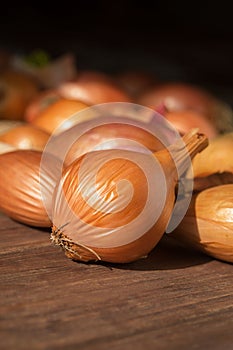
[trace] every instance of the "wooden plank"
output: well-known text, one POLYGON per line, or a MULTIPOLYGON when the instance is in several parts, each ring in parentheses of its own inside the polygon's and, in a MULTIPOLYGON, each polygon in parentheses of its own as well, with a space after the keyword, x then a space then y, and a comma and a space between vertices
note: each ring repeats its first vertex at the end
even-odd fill
POLYGON ((52 244, 49 237, 49 230, 34 229, 15 222, 1 214, 0 219, 0 286, 1 290, 0 307, 0 337, 2 350, 19 349, 88 349, 92 350, 101 349, 161 349, 231 349, 233 345, 233 282, 232 265, 212 259, 183 247, 174 242, 171 238, 165 237, 147 259, 130 264, 121 265, 76 263, 66 258, 63 252, 52 244))

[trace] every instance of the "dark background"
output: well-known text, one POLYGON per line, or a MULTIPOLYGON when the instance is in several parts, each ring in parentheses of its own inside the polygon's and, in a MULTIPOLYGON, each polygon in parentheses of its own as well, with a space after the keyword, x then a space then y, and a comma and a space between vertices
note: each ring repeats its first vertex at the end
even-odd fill
POLYGON ((148 71, 160 78, 170 80, 181 80, 204 85, 223 97, 232 103, 233 73, 233 47, 232 42, 233 34, 232 13, 230 7, 230 2, 223 1, 215 3, 208 1, 204 2, 174 1, 153 2, 145 1, 97 1, 85 0, 72 3, 63 1, 61 5, 38 2, 25 6, 21 3, 15 5, 2 7, 0 26, 0 47, 6 48, 15 52, 25 53, 36 48, 46 49, 54 57, 69 51, 75 53, 78 68, 96 69, 108 72, 116 72, 129 69, 136 69, 148 71))

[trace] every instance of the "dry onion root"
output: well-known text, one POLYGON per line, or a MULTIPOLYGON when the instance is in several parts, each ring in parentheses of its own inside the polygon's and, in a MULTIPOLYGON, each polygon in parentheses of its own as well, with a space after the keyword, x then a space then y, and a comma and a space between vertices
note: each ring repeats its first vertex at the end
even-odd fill
POLYGON ((178 172, 183 173, 189 165, 189 156, 192 157, 208 145, 208 139, 203 135, 192 132, 170 147, 174 158, 172 159, 169 152, 166 148, 151 155, 123 150, 108 150, 91 152, 79 158, 64 170, 61 180, 56 188, 53 200, 53 213, 52 217, 53 225, 51 238, 54 243, 62 247, 69 258, 80 261, 92 261, 100 260, 121 263, 130 262, 146 256, 154 247, 165 232, 173 210, 175 199, 175 188, 178 178, 178 172))
POLYGON ((233 184, 228 184, 210 188, 194 195, 192 199, 191 204, 185 216, 180 224, 171 234, 171 236, 188 245, 215 258, 228 262, 233 262, 233 184))
POLYGON ((0 210, 10 217, 17 221, 31 226, 42 227, 51 227, 51 201, 57 178, 57 174, 59 173, 61 164, 55 157, 47 155, 48 159, 47 166, 41 169, 41 164, 42 152, 27 150, 18 150, 0 155, 0 210))

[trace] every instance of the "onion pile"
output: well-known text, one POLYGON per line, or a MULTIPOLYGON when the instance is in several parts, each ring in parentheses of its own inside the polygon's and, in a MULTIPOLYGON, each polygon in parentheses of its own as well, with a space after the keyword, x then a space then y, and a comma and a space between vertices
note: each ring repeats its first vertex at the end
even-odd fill
POLYGON ((29 57, 11 56, 4 52, 0 56, 0 138, 0 210, 13 219, 27 225, 39 227, 51 227, 51 240, 62 248, 70 259, 84 262, 100 260, 117 263, 131 262, 147 256, 166 232, 176 239, 220 260, 232 262, 233 210, 233 112, 229 105, 202 87, 182 82, 162 82, 146 72, 133 71, 121 72, 111 76, 100 71, 76 70, 74 55, 68 53, 51 61, 44 52, 38 51, 29 57))

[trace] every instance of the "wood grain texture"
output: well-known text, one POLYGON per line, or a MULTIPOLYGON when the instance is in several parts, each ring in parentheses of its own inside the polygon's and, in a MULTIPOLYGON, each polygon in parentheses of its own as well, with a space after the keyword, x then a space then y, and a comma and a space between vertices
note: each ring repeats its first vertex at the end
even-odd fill
POLYGON ((179 349, 233 349, 233 266, 210 258, 181 246, 168 237, 164 238, 147 259, 124 265, 94 264, 77 263, 67 259, 62 251, 51 243, 48 231, 31 228, 15 222, 3 215, 0 215, 0 291, 0 350, 83 349, 93 350, 144 349, 157 349, 162 350, 179 349))

